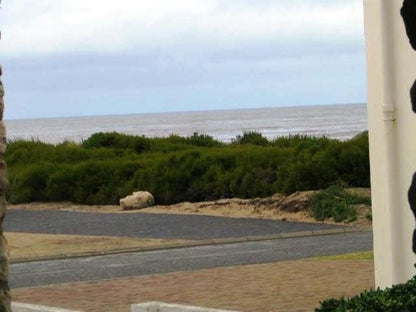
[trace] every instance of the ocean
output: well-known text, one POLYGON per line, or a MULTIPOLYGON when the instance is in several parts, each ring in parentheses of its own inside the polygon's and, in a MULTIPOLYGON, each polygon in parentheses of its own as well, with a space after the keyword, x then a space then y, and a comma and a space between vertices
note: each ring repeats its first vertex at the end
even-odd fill
POLYGON ((55 144, 65 141, 80 142, 94 133, 114 131, 127 134, 142 135, 149 137, 164 137, 174 134, 182 136, 189 136, 195 132, 209 135, 223 142, 229 142, 238 135, 246 131, 255 131, 260 132, 266 137, 270 139, 277 137, 298 134, 304 134, 314 136, 325 136, 336 139, 343 140, 351 138, 359 133, 368 129, 367 122, 367 112, 365 104, 347 104, 343 105, 334 105, 287 107, 229 110, 181 112, 141 114, 71 117, 12 120, 6 120, 7 134, 9 140, 24 139, 32 139, 55 144))

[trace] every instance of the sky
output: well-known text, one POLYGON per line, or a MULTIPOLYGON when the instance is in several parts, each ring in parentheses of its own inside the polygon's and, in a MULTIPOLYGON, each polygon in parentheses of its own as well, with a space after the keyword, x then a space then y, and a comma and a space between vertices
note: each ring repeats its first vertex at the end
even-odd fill
POLYGON ((18 0, 2 0, 0 12, 0 27, 2 34, 0 45, 0 62, 3 68, 3 81, 6 91, 6 119, 120 114, 291 106, 352 103, 366 103, 365 47, 364 42, 362 0, 136 0, 18 0))

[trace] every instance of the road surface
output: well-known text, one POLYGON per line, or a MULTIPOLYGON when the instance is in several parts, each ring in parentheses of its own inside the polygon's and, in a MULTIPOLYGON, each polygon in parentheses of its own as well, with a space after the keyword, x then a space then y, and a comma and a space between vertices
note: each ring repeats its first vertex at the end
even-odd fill
POLYGON ((22 232, 35 233, 60 234, 114 236, 149 238, 201 240, 208 239, 241 237, 272 234, 342 228, 341 226, 311 223, 289 222, 270 220, 217 217, 207 216, 141 213, 135 214, 100 213, 71 212, 67 211, 38 211, 10 210, 7 215, 4 224, 4 232, 22 232))
POLYGON ((194 270, 217 267, 262 263, 305 258, 323 255, 339 254, 358 251, 372 250, 372 232, 351 232, 338 234, 268 240, 264 241, 184 248, 100 256, 11 264, 11 288, 29 287, 54 284, 87 281, 94 281, 126 277, 130 277, 169 272, 194 270))

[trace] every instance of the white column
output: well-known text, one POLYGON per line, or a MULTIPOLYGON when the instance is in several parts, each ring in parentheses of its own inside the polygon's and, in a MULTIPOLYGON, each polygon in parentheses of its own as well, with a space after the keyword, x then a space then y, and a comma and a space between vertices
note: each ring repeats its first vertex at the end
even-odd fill
POLYGON ((403 0, 364 0, 365 27, 367 54, 368 100, 372 196, 373 206, 373 222, 375 265, 376 285, 382 288, 406 281, 415 275, 416 271, 414 265, 416 258, 412 250, 412 237, 415 226, 415 219, 410 207, 407 195, 413 175, 416 171, 416 115, 412 110, 410 99, 410 89, 416 79, 416 51, 411 48, 400 12, 403 0))

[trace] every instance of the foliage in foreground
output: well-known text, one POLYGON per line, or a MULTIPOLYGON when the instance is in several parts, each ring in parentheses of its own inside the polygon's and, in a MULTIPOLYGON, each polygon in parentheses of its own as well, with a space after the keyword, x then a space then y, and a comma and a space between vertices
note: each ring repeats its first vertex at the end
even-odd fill
POLYGON ((314 311, 317 312, 378 312, 376 311, 383 312, 411 312, 416 311, 416 276, 406 283, 393 286, 384 290, 379 289, 375 290, 366 291, 352 298, 330 299, 320 302, 321 306, 314 311))
POLYGON ((371 205, 371 198, 367 196, 360 196, 347 191, 346 189, 339 185, 333 185, 324 190, 314 194, 311 199, 311 207, 312 205, 311 214, 317 220, 322 221, 331 218, 336 222, 340 222, 344 221, 351 222, 357 220, 357 210, 355 205, 363 204, 367 205, 371 205))
POLYGON ((224 144, 207 135, 194 134, 188 137, 172 136, 165 138, 151 138, 113 133, 96 133, 80 144, 66 142, 56 145, 47 144, 37 141, 15 141, 9 143, 6 159, 9 167, 9 178, 11 186, 8 196, 9 203, 19 203, 37 201, 68 201, 87 204, 118 204, 118 200, 136 190, 148 190, 154 195, 157 204, 169 204, 185 201, 200 201, 234 197, 247 198, 270 196, 275 193, 283 193, 288 194, 297 191, 326 188, 332 184, 339 183, 356 187, 369 187, 368 137, 366 132, 346 142, 328 139, 303 136, 293 136, 278 138, 270 141, 254 131, 239 136, 230 144, 224 144))

